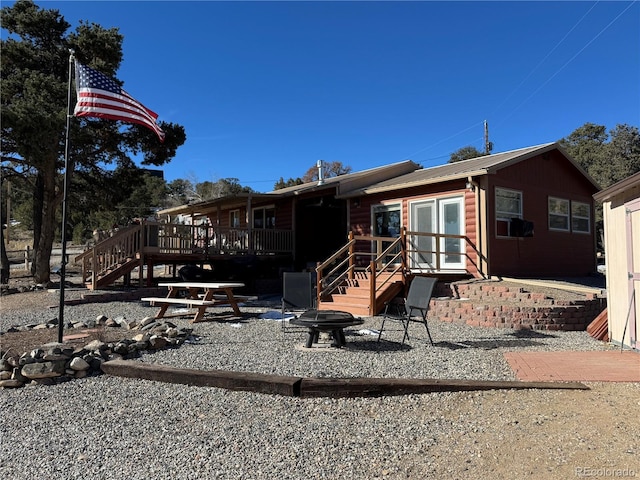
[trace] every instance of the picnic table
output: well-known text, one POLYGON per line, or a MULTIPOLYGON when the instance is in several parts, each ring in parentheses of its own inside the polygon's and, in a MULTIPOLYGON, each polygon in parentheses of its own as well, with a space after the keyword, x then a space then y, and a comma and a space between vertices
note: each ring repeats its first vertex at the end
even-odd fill
POLYGON ((155 317, 156 318, 162 318, 166 315, 167 310, 170 305, 184 305, 191 308, 196 308, 196 313, 191 323, 202 322, 206 309, 214 306, 227 305, 231 306, 235 315, 242 315, 237 303, 248 298, 234 295, 233 289, 244 287, 244 283, 230 282, 170 282, 168 283, 159 283, 159 286, 168 288, 168 292, 166 297, 145 297, 140 300, 147 301, 154 305, 161 306, 155 317))

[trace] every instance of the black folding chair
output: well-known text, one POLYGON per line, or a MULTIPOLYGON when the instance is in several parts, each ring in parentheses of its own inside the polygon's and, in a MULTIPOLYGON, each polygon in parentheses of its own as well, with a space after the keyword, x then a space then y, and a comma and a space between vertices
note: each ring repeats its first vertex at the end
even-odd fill
POLYGON ((305 327, 291 325, 288 320, 285 320, 285 315, 288 311, 297 318, 306 311, 316 308, 316 293, 315 274, 312 272, 283 272, 283 279, 282 316, 282 332, 306 330, 305 327))
POLYGON ((381 338, 386 320, 390 319, 394 320, 398 320, 402 323, 404 331, 402 342, 404 344, 405 340, 409 340, 408 328, 409 324, 412 320, 414 311, 420 312, 418 322, 423 323, 427 331, 431 345, 434 345, 428 326, 427 319, 427 314, 434 287, 438 279, 430 277, 415 277, 412 281, 406 298, 399 302, 388 302, 386 305, 382 323, 379 331, 378 342, 381 338))

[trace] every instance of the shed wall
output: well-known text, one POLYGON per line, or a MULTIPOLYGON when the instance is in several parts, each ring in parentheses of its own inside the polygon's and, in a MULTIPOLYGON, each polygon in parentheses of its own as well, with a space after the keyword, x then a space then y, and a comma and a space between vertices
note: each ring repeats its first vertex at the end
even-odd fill
POLYGON ((640 196, 640 187, 635 187, 624 192, 610 201, 604 202, 603 207, 605 230, 605 254, 606 264, 609 337, 612 342, 621 345, 638 349, 637 336, 640 331, 640 302, 638 296, 640 289, 640 282, 635 281, 630 285, 629 273, 640 273, 640 211, 637 206, 629 208, 630 204, 624 202, 637 201, 640 196), (629 235, 627 221, 631 220, 631 235, 629 235), (633 289, 635 289, 635 301, 632 305, 633 289), (633 256, 633 263, 631 266, 630 257, 633 256))

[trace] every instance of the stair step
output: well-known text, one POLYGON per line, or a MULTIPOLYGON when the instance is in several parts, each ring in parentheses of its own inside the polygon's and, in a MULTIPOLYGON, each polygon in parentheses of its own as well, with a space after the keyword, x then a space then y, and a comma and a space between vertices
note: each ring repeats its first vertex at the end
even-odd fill
POLYGON ((359 306, 351 304, 331 302, 322 302, 319 306, 319 310, 334 310, 347 312, 353 315, 358 316, 370 316, 369 309, 368 305, 363 306, 359 306))

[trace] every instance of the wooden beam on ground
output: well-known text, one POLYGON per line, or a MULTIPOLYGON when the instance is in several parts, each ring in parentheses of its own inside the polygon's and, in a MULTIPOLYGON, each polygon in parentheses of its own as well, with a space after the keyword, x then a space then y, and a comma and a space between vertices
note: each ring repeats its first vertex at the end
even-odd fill
POLYGON ((300 397, 367 397, 396 395, 419 394, 438 392, 470 391, 504 389, 590 389, 585 384, 573 382, 532 382, 510 381, 492 381, 440 379, 362 378, 304 378, 300 386, 300 397))
POLYGON ((425 379, 369 378, 308 378, 219 370, 201 370, 178 368, 127 360, 113 360, 102 363, 102 370, 110 375, 171 383, 222 388, 233 390, 275 394, 305 398, 322 397, 367 397, 429 393, 447 391, 470 391, 502 389, 590 389, 582 383, 570 382, 537 382, 425 379))
POLYGON ((178 368, 154 364, 146 364, 138 361, 122 360, 111 360, 103 363, 101 367, 105 373, 116 376, 144 379, 169 383, 174 383, 198 386, 203 386, 223 388, 231 390, 276 394, 288 396, 299 396, 300 377, 283 376, 219 370, 201 370, 178 368))

